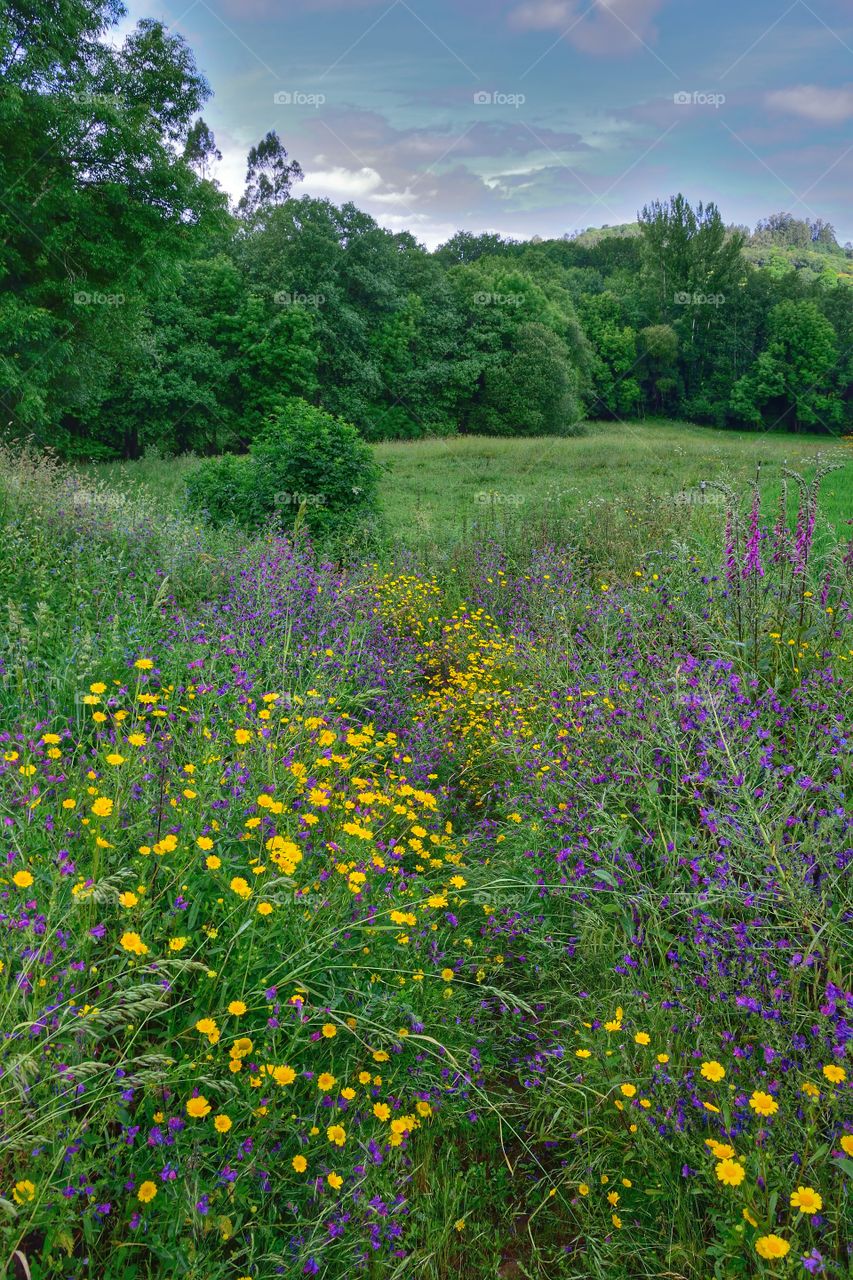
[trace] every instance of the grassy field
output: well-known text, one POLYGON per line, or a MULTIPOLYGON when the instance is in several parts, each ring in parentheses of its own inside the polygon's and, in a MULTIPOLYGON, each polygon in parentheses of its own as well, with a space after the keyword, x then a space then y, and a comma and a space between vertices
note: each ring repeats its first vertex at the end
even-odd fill
MULTIPOLYGON (((472 436, 376 445, 376 455, 384 469, 380 496, 394 542, 416 548, 432 542, 446 547, 476 527, 524 526, 539 522, 558 529, 564 517, 578 516, 603 503, 628 504, 650 498, 669 501, 694 511, 700 503, 700 483, 723 480, 739 487, 760 475, 762 492, 768 503, 776 500, 784 467, 811 474, 818 455, 836 460, 844 466, 827 479, 822 490, 822 514, 839 532, 850 515, 853 490, 853 447, 824 436, 764 434, 727 431, 663 421, 629 424, 592 421, 583 437, 508 439, 472 436)), ((90 469, 117 487, 149 486, 172 506, 179 505, 186 476, 197 463, 193 458, 106 464, 90 469)), ((707 507, 713 509, 715 495, 709 487, 707 507)))

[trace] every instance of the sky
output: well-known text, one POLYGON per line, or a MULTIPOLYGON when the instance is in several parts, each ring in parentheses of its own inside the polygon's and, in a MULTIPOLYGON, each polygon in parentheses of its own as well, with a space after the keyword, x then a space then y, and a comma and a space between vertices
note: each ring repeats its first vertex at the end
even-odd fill
POLYGON ((521 239, 557 236, 595 226, 633 221, 645 202, 681 191, 694 203, 715 200, 726 222, 751 225, 773 211, 831 221, 842 244, 853 237, 853 0, 433 0, 166 0, 128 0, 127 26, 142 17, 159 18, 188 41, 214 93, 203 112, 223 155, 214 176, 236 199, 244 189, 246 152, 273 128, 306 174, 295 193, 326 197, 338 204, 351 200, 392 230, 407 230, 431 248, 459 230, 496 232, 521 239))

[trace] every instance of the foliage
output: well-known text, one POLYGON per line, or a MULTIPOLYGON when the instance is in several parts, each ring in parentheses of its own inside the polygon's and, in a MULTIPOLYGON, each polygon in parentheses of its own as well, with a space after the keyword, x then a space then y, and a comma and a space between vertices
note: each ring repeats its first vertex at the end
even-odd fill
POLYGON ((300 399, 293 397, 276 410, 253 442, 249 456, 225 456, 206 460, 187 479, 187 493, 191 509, 201 512, 215 527, 230 522, 250 531, 267 526, 283 531, 301 519, 315 537, 326 540, 352 534, 375 520, 377 513, 377 483, 379 470, 369 448, 352 425, 300 399))
POLYGON ((732 389, 731 411, 744 421, 761 424, 770 413, 772 426, 785 421, 796 431, 805 426, 840 424, 843 406, 836 396, 833 376, 838 360, 834 329, 815 304, 784 301, 774 307, 769 319, 768 343, 751 369, 732 389))

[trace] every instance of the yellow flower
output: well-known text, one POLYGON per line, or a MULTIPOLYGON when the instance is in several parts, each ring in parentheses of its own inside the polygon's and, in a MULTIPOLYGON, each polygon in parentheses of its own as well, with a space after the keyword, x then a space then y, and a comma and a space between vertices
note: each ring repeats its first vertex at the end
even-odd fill
POLYGON ((787 1241, 775 1234, 770 1234, 758 1238, 755 1243, 756 1250, 760 1257, 766 1260, 778 1259, 786 1256, 790 1249, 790 1245, 787 1241))
POLYGON ((620 1091, 625 1097, 630 1098, 634 1097, 637 1091, 636 1087, 632 1084, 624 1083, 620 1085, 620 1091))
POLYGON ((725 1070, 723 1066, 715 1060, 711 1060, 702 1063, 700 1074, 705 1079, 712 1082, 719 1082, 725 1077, 725 1070))
POLYGON ((122 936, 120 940, 120 945, 126 950, 140 956, 147 954, 149 949, 143 941, 138 933, 131 931, 127 931, 122 936))
POLYGON ((327 1137, 330 1142, 338 1146, 343 1146, 346 1140, 346 1133, 344 1127, 338 1124, 327 1127, 327 1137))
POLYGON ((778 1105, 773 1097, 768 1093, 761 1091, 754 1091, 749 1100, 749 1105, 755 1113, 763 1117, 767 1117, 772 1115, 778 1111, 778 1105))
POLYGON ((846 1073, 844 1069, 833 1064, 823 1065, 822 1071, 824 1076, 830 1083, 837 1084, 843 1083, 846 1078, 846 1073))
POLYGON ((142 658, 135 661, 134 667, 139 670, 151 670, 154 665, 152 659, 142 658))
POLYGON ((232 1127, 233 1122, 227 1114, 221 1113, 216 1116, 214 1120, 214 1126, 217 1132, 222 1133, 227 1133, 232 1127))
POLYGON ((137 1194, 138 1199, 144 1204, 150 1203, 156 1196, 158 1192, 158 1188, 154 1182, 149 1180, 142 1183, 139 1188, 137 1194))
POLYGON ((337 1033, 337 1027, 333 1024, 327 1023, 322 1026, 322 1034, 324 1038, 330 1039, 335 1037, 337 1033))
POLYGON ((113 811, 113 801, 107 797, 99 797, 94 802, 91 808, 91 812, 98 817, 107 817, 111 815, 113 811))
POLYGON ((36 1189, 34 1184, 28 1180, 22 1180, 15 1183, 13 1190, 13 1199, 18 1204, 30 1202, 34 1199, 36 1189))
POLYGON ((290 1084, 296 1079, 296 1072, 292 1067, 285 1065, 281 1065, 273 1068, 272 1074, 275 1082, 281 1086, 285 1086, 290 1084))
POLYGON ((635 1043, 642 1046, 647 1046, 650 1042, 650 1038, 648 1034, 644 1032, 637 1032, 634 1037, 635 1043))
POLYGON ((174 952, 180 952, 186 945, 189 939, 185 936, 177 936, 170 939, 169 944, 169 949, 174 952))
POLYGON ((217 855, 211 854, 205 860, 205 865, 208 870, 218 870, 221 866, 221 860, 217 855))
POLYGON ((620 1229, 622 1225, 622 1221, 618 1215, 615 1213, 611 1215, 611 1219, 613 1227, 617 1229, 620 1229))
POLYGON ((229 1013, 235 1016, 240 1016, 246 1013, 247 1007, 242 1000, 234 1000, 229 1003, 228 1008, 229 1013))
POLYGON ((576 1057, 584 1059, 591 1056, 591 1051, 587 1049, 578 1049, 574 1052, 576 1057))
POLYGON ((745 1171, 743 1166, 736 1161, 728 1158, 722 1160, 716 1165, 715 1170, 717 1178, 725 1185, 735 1187, 739 1185, 743 1180, 745 1176, 745 1171))
POLYGON ((619 1193, 615 1191, 611 1191, 607 1196, 608 1203, 614 1207, 618 1204, 620 1198, 619 1193))
POLYGON ((580 1183, 578 1186, 578 1192, 580 1196, 585 1197, 589 1194, 590 1189, 587 1183, 580 1183))
POLYGON ((799 1186, 790 1198, 790 1204, 792 1208, 799 1209, 801 1213, 808 1215, 816 1214, 821 1210, 823 1203, 821 1195, 811 1187, 799 1186))
POLYGON ((207 1116, 211 1110, 211 1106, 207 1099, 202 1094, 187 1101, 186 1108, 187 1114, 193 1118, 202 1118, 207 1116))
POLYGON ((301 1173, 307 1169, 307 1159, 302 1155, 295 1155, 291 1162, 293 1168, 296 1172, 301 1173))
POLYGON ((732 1159, 736 1158, 734 1148, 727 1144, 720 1143, 713 1139, 706 1139, 705 1143, 709 1148, 713 1155, 719 1160, 732 1159))
POLYGON ((137 895, 130 891, 124 891, 119 896, 119 902, 122 907, 128 909, 137 905, 139 900, 137 895))
POLYGON ((331 1188, 335 1190, 339 1189, 343 1183, 343 1178, 335 1172, 330 1172, 327 1176, 326 1181, 331 1188))
POLYGON ((264 901, 258 903, 256 908, 258 915, 267 916, 272 913, 273 907, 271 903, 264 901))
POLYGON ((239 896, 244 899, 248 898, 252 892, 251 888, 247 882, 243 877, 233 877, 230 882, 229 886, 232 891, 239 896))
POLYGON ((204 851, 210 851, 213 847, 213 841, 210 837, 204 836, 198 836, 196 842, 197 846, 204 851))
POLYGON ((13 877, 13 882, 18 888, 25 889, 31 886, 34 881, 32 874, 26 870, 18 870, 13 877))
POLYGON ((217 1032, 217 1025, 214 1019, 206 1017, 199 1020, 195 1025, 195 1029, 202 1035, 209 1036, 217 1032))
POLYGON ((655 1059, 661 1064, 665 1064, 669 1062, 669 1055, 665 1054, 658 1054, 655 1059))
POLYGON ((252 731, 245 729, 238 729, 235 731, 234 738, 235 742, 239 745, 244 745, 252 740, 252 731))
POLYGON ((743 1218, 751 1227, 756 1228, 758 1224, 756 1220, 748 1208, 743 1208, 742 1213, 743 1218))
POLYGON ((441 970, 441 977, 443 981, 449 983, 454 979, 455 975, 454 971, 448 967, 441 970))
POLYGON ((853 1157, 853 1134, 844 1134, 840 1140, 840 1145, 843 1151, 849 1156, 853 1157))
POLYGON ((388 1120, 391 1114, 389 1106, 383 1103, 376 1103, 373 1107, 373 1113, 376 1118, 383 1122, 388 1120))
POLYGON ((454 1224, 454 1228, 456 1231, 461 1233, 465 1228, 466 1225, 464 1217, 456 1220, 454 1224))
POLYGON ((336 1083, 336 1077, 329 1072, 322 1072, 317 1079, 317 1085, 319 1089, 325 1092, 329 1092, 336 1083))

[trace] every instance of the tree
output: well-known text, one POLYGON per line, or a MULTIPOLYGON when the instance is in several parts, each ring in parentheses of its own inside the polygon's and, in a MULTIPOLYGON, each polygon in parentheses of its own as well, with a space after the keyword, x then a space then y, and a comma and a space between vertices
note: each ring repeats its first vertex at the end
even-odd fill
POLYGON ((595 295, 582 295, 579 304, 579 316, 594 353, 592 372, 592 399, 591 412, 593 416, 621 417, 635 412, 642 397, 642 392, 637 376, 639 361, 636 330, 623 322, 622 309, 618 300, 610 291, 595 295))
POLYGON ((0 106, 0 403, 17 428, 58 444, 70 443, 78 424, 104 397, 144 315, 144 300, 166 285, 178 262, 211 224, 225 217, 225 197, 210 184, 201 182, 180 153, 192 121, 209 91, 182 39, 157 22, 144 19, 116 49, 102 38, 123 12, 117 0, 74 0, 58 6, 49 0, 10 0, 0 18, 0 74, 5 82, 0 106))
POLYGON ((222 155, 216 146, 213 132, 201 117, 190 127, 184 149, 184 158, 187 163, 203 179, 209 179, 211 166, 214 161, 221 161, 222 155))
POLYGON ((513 349, 506 359, 491 364, 484 373, 482 391, 471 418, 471 429, 488 434, 531 436, 568 433, 581 416, 577 370, 571 366, 567 347, 556 334, 543 324, 527 323, 521 325, 516 333, 513 349))
POLYGON ((655 201, 640 212, 641 248, 641 289, 649 321, 673 327, 679 338, 684 389, 687 396, 700 396, 711 372, 714 350, 728 321, 726 308, 742 285, 746 270, 742 257, 744 235, 727 229, 715 204, 699 204, 695 211, 680 193, 665 203, 655 201))
POLYGON ((640 347, 642 352, 645 377, 644 382, 647 401, 655 413, 665 412, 672 408, 677 401, 679 388, 678 363, 679 347, 678 335, 672 327, 667 325, 655 325, 643 328, 639 334, 640 347))
POLYGON ((245 193, 238 205, 238 211, 246 217, 261 214, 284 203, 290 196, 293 183, 303 178, 303 172, 297 160, 288 161, 288 152, 275 131, 269 131, 257 145, 252 147, 248 155, 245 193))
POLYGON ((830 431, 842 420, 842 405, 834 391, 832 377, 839 360, 834 328, 813 302, 784 301, 774 307, 770 316, 768 344, 758 357, 750 371, 735 384, 731 395, 730 408, 735 418, 748 423, 775 426, 783 422, 793 432, 804 426, 821 426, 830 431))

